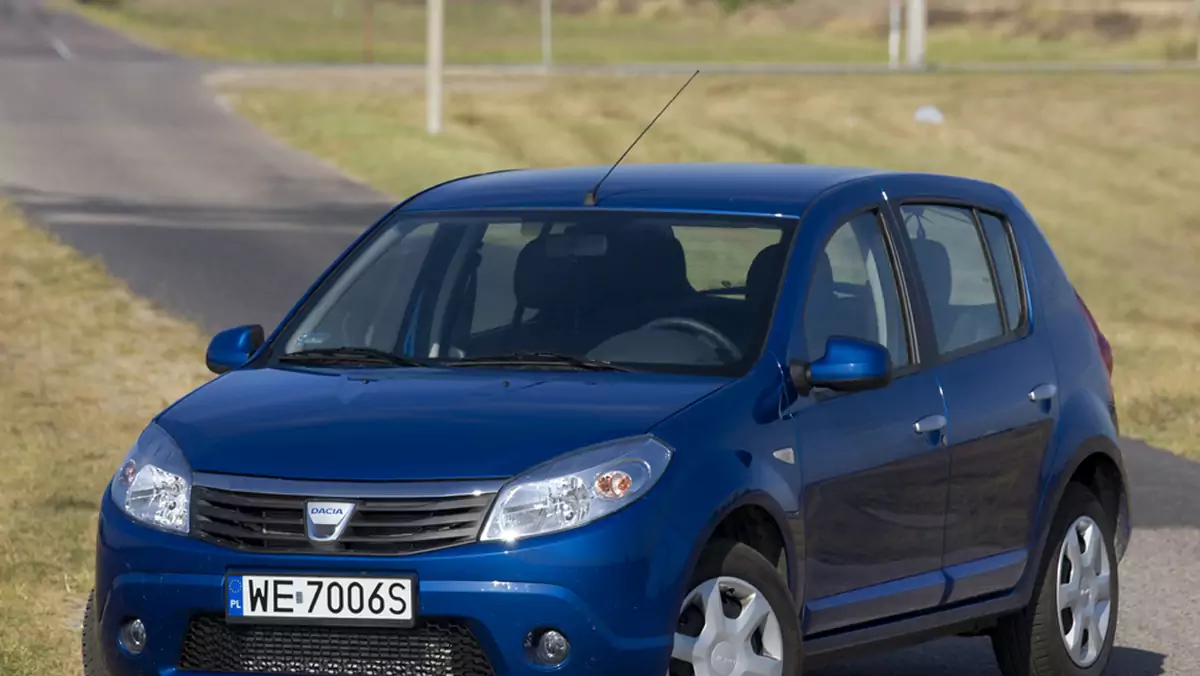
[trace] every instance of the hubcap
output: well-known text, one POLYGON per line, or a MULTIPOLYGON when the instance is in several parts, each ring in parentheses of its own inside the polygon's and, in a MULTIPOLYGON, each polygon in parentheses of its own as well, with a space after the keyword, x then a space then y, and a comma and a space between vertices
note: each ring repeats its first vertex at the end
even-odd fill
POLYGON ((688 594, 681 609, 680 626, 675 634, 670 675, 677 676, 783 676, 783 639, 778 619, 763 594, 747 581, 731 577, 720 577, 702 583, 688 594))
POLYGON ((1085 516, 1076 520, 1068 530, 1060 549, 1057 600, 1060 633, 1067 651, 1074 663, 1082 668, 1090 667, 1100 656, 1109 633, 1112 591, 1110 563, 1102 532, 1094 520, 1085 516))

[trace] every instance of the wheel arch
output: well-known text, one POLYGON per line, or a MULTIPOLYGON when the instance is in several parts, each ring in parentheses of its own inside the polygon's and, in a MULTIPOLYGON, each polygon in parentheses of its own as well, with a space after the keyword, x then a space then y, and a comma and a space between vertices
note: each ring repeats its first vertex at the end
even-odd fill
POLYGON ((1081 443, 1060 470, 1052 474, 1053 478, 1047 490, 1048 499, 1043 503, 1052 508, 1044 510, 1039 519, 1036 555, 1031 561, 1041 561, 1047 545, 1053 520, 1068 485, 1075 483, 1081 484, 1096 494, 1107 512, 1114 520, 1116 554, 1119 562, 1124 556, 1131 540, 1132 523, 1128 485, 1122 454, 1119 445, 1107 436, 1099 435, 1088 438, 1081 443))
MULTIPOLYGON (((751 489, 729 495, 712 514, 694 540, 687 564, 689 575, 695 568, 704 550, 714 541, 725 538, 733 539, 746 543, 760 552, 778 569, 783 566, 783 580, 797 603, 803 598, 803 554, 798 550, 797 541, 802 542, 803 538, 798 538, 789 525, 792 521, 788 514, 774 497, 764 490, 751 489), (777 548, 777 554, 769 553, 777 548)), ((680 594, 687 594, 686 588, 680 594)))
POLYGON ((1079 483, 1085 486, 1098 497, 1106 512, 1113 519, 1116 554, 1119 562, 1127 551, 1131 539, 1132 527, 1127 480, 1124 472, 1119 449, 1115 444, 1101 436, 1085 453, 1080 455, 1067 483, 1079 483))

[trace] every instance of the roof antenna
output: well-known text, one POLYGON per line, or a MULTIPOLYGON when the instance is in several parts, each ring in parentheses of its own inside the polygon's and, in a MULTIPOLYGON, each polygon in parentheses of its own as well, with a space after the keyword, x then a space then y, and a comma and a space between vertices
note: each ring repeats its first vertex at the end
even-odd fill
POLYGON ((586 195, 584 202, 585 206, 592 206, 596 205, 597 199, 597 191, 603 183, 632 150, 642 138, 690 84, 700 72, 698 68, 689 78, 641 133, 625 151, 600 180, 586 195))

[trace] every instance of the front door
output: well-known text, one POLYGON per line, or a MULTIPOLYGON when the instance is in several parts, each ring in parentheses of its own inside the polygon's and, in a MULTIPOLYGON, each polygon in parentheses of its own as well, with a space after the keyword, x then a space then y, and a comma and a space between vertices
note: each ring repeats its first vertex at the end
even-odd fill
POLYGON ((935 375, 916 364, 906 304, 896 275, 894 248, 885 230, 881 209, 871 209, 834 219, 796 252, 810 260, 813 273, 791 358, 811 361, 821 356, 829 336, 840 335, 874 341, 889 348, 895 371, 893 383, 881 389, 846 394, 817 389, 798 401, 791 418, 804 485, 805 541, 805 633, 811 635, 935 606, 946 588, 941 571, 949 457, 942 440, 947 418, 935 375))

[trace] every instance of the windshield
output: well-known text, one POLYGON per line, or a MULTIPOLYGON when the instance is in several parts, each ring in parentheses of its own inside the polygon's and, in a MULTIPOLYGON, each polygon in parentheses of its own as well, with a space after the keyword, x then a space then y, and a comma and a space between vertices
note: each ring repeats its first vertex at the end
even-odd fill
POLYGON ((635 370, 738 375, 760 356, 795 219, 589 210, 558 212, 460 212, 413 214, 398 212, 365 242, 320 287, 282 332, 282 355, 346 353, 342 348, 388 353, 400 358, 444 365, 547 363, 578 367, 580 360, 608 363, 635 370))

